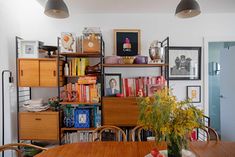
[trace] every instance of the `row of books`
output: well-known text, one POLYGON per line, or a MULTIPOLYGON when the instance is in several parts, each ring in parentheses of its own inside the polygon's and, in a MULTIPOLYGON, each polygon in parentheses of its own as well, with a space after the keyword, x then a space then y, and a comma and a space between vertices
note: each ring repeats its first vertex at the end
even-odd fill
POLYGON ((85 72, 86 66, 90 65, 89 64, 89 62, 88 58, 75 58, 71 59, 70 61, 68 61, 67 65, 68 63, 68 70, 67 75, 65 72, 65 76, 85 76, 85 72))
POLYGON ((69 128, 95 128, 100 126, 101 124, 101 111, 99 110, 99 106, 95 105, 91 106, 82 106, 72 107, 71 105, 67 105, 64 109, 63 126, 69 128))
POLYGON ((65 85, 64 86, 62 91, 61 92, 61 97, 64 102, 87 102, 98 103, 100 99, 100 96, 101 84, 99 83, 96 84, 96 77, 88 76, 90 77, 80 77, 77 82, 78 83, 69 83, 65 85))
POLYGON ((92 135, 93 131, 77 131, 75 132, 66 132, 64 135, 64 144, 74 143, 79 142, 92 142, 92 135))
POLYGON ((166 84, 167 83, 164 77, 165 76, 151 76, 147 77, 140 77, 126 78, 122 78, 122 92, 124 96, 124 97, 139 96, 152 96, 154 92, 158 90, 163 88, 166 84))

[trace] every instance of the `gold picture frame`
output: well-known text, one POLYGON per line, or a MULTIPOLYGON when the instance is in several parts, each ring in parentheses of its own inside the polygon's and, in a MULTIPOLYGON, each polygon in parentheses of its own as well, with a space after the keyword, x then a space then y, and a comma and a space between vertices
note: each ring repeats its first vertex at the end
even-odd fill
POLYGON ((121 56, 133 56, 140 55, 141 53, 141 30, 139 29, 115 29, 113 30, 114 36, 114 55, 121 56))

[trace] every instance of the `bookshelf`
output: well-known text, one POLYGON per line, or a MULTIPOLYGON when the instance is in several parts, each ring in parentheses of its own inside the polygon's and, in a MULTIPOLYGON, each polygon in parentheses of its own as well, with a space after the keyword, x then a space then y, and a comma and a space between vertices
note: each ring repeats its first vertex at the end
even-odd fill
MULTIPOLYGON (((62 112, 60 122, 60 132, 62 136, 61 142, 64 143, 79 142, 84 141, 89 141, 92 132, 97 126, 101 124, 101 110, 102 99, 101 99, 103 87, 102 88, 103 77, 102 68, 99 72, 92 74, 86 74, 86 67, 98 64, 103 64, 104 50, 104 42, 101 36, 101 41, 100 52, 89 53, 87 52, 75 52, 71 53, 63 52, 59 52, 56 57, 68 64, 68 74, 66 75, 61 71, 59 72, 63 73, 64 81, 64 87, 58 87, 59 98, 64 100, 60 104, 62 112), (85 115, 85 122, 80 122, 80 118, 85 115), (71 98, 68 97, 71 92, 71 98)), ((58 38, 58 47, 60 47, 60 38, 58 38)))

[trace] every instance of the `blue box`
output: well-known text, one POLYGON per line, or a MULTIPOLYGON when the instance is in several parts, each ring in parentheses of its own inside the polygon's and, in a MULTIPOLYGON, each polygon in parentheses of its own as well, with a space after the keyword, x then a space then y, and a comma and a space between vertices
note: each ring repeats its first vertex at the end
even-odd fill
POLYGON ((76 108, 74 112, 74 127, 77 128, 90 128, 90 113, 89 109, 86 109, 76 108))

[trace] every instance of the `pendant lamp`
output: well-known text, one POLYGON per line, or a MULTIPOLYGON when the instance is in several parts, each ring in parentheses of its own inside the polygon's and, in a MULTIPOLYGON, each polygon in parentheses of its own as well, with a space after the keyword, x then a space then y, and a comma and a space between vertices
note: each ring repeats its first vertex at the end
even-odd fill
POLYGON ((189 18, 199 15, 201 12, 200 7, 196 0, 181 0, 176 9, 175 14, 177 17, 182 18, 189 18))
POLYGON ((48 16, 51 17, 55 18, 59 18, 60 19, 69 17, 69 12, 67 7, 64 1, 62 0, 48 0, 46 4, 44 13, 48 16))

